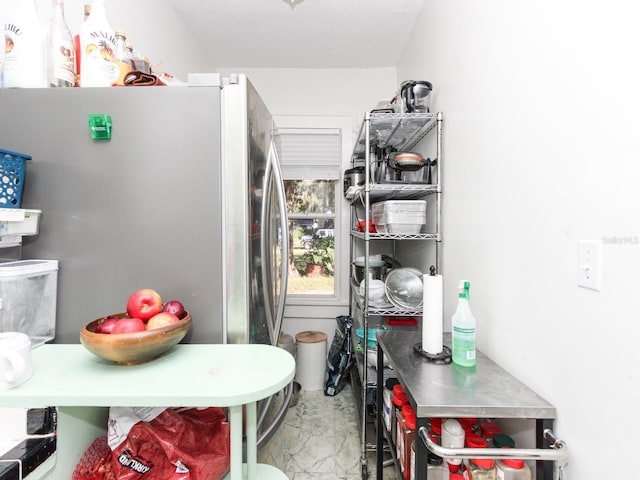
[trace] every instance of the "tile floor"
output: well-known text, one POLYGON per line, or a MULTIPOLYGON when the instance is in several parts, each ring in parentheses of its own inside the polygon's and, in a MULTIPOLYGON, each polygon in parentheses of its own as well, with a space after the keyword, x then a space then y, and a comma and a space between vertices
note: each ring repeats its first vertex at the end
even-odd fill
MULTIPOLYGON (((290 480, 361 480, 360 447, 360 431, 359 418, 352 388, 350 384, 334 397, 325 396, 322 390, 301 392, 297 405, 290 408, 282 425, 275 435, 259 453, 259 461, 276 466, 286 473, 290 480)), ((369 479, 375 479, 375 453, 369 452, 368 459, 369 479)), ((385 468, 384 479, 396 479, 393 465, 385 468)))

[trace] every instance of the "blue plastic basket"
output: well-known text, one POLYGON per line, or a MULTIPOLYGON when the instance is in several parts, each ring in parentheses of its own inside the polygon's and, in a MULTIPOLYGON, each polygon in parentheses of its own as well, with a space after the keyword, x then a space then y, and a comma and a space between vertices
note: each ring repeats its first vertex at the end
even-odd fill
POLYGON ((0 149, 0 208, 20 208, 27 160, 31 160, 31 156, 26 154, 0 149))

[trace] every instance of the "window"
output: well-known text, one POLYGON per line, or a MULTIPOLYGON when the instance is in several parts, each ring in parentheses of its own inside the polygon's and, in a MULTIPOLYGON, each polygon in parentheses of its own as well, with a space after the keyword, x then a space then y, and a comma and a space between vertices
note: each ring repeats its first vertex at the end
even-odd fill
POLYGON ((275 115, 274 119, 280 134, 279 157, 285 183, 291 187, 292 181, 303 189, 315 188, 316 197, 323 200, 309 211, 289 209, 290 222, 309 230, 315 231, 319 239, 333 234, 333 245, 334 271, 328 287, 314 289, 302 289, 293 294, 293 284, 289 284, 286 304, 285 317, 299 318, 330 318, 343 313, 349 302, 349 226, 350 218, 348 204, 343 195, 341 180, 343 171, 349 168, 353 146, 354 118, 350 116, 281 115, 275 115), (333 198, 333 209, 328 212, 329 198, 333 198), (318 205, 325 207, 323 212, 318 205), (313 227, 317 220, 317 228, 313 227), (332 219, 333 225, 329 226, 332 219))
POLYGON ((335 262, 337 225, 340 187, 339 183, 341 167, 341 132, 337 129, 286 129, 280 129, 280 155, 285 187, 290 234, 289 243, 290 247, 288 295, 313 295, 336 296, 336 275, 335 262))
POLYGON ((290 234, 290 249, 288 295, 304 294, 335 295, 335 245, 336 203, 335 199, 336 181, 328 180, 289 179, 285 181, 290 234))

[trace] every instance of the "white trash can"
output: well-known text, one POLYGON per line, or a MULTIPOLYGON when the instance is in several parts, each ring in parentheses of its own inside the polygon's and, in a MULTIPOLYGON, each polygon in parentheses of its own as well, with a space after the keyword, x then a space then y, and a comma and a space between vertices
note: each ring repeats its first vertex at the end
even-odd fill
POLYGON ((317 331, 304 331, 297 334, 295 338, 297 343, 296 356, 296 370, 295 381, 301 385, 302 390, 310 391, 323 389, 324 379, 326 367, 327 347, 327 334, 317 331))

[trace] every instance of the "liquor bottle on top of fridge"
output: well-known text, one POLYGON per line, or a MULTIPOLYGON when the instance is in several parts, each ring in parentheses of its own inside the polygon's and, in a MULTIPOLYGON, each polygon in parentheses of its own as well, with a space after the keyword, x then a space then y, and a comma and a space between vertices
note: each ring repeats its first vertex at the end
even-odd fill
POLYGON ((46 86, 45 51, 45 31, 36 11, 35 0, 20 0, 16 9, 6 20, 4 24, 5 48, 5 53, 3 65, 4 81, 4 87, 41 88, 46 86))
POLYGON ((114 33, 109 24, 106 13, 104 0, 94 0, 91 6, 91 11, 86 21, 82 24, 80 36, 81 52, 81 87, 109 87, 118 79, 119 69, 114 61, 115 41, 114 33))
POLYGON ((149 60, 138 50, 134 49, 131 45, 131 54, 132 68, 138 71, 149 74, 151 73, 151 69, 149 60))
POLYGON ((459 296, 457 308, 452 318, 452 359, 454 363, 463 367, 472 367, 476 365, 476 321, 470 310, 469 301, 469 297, 470 281, 461 280, 459 287, 459 296))
POLYGON ((64 0, 54 0, 54 12, 49 26, 47 54, 48 74, 48 83, 50 87, 74 87, 76 84, 76 72, 75 51, 73 37, 65 21, 64 14, 64 0))
POLYGON ((132 69, 132 64, 131 57, 126 45, 126 33, 122 30, 115 30, 115 37, 116 41, 114 55, 114 60, 119 69, 119 76, 115 83, 117 85, 124 85, 124 78, 132 69))
MULTIPOLYGON (((73 36, 75 53, 76 69, 76 85, 80 87, 81 65, 81 54, 82 50, 81 49, 80 35, 79 33, 73 36)), ((83 21, 86 21, 89 16, 91 9, 91 4, 84 4, 84 17, 83 21)))
MULTIPOLYGON (((4 48, 0 47, 0 88, 4 88, 3 72, 4 68, 3 66, 5 51, 4 53, 4 48)), ((4 24, 1 18, 0 21, 0 25, 4 25, 4 24)))

